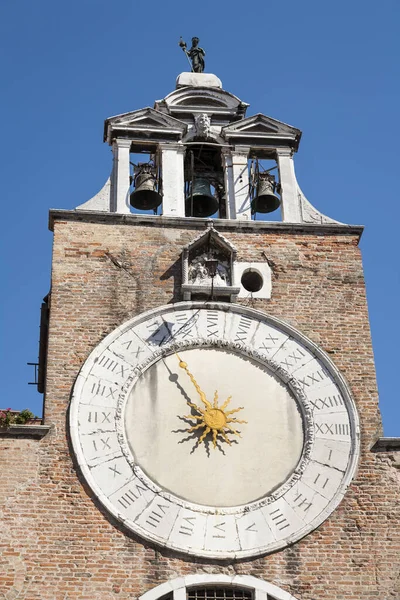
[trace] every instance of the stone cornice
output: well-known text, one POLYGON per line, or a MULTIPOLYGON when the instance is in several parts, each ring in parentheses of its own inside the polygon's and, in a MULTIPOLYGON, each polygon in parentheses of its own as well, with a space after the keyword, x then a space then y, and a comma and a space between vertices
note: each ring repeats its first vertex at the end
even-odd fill
POLYGON ((371 449, 372 452, 400 452, 400 437, 380 437, 375 443, 371 449))
POLYGON ((49 432, 51 427, 48 425, 27 425, 13 424, 6 428, 0 428, 0 438, 9 437, 37 438, 42 438, 49 432))
POLYGON ((155 226, 184 228, 197 230, 203 226, 205 231, 208 221, 212 221, 216 229, 229 231, 280 232, 309 235, 356 235, 360 239, 364 229, 363 225, 349 225, 334 223, 324 223, 326 224, 252 221, 221 219, 207 219, 190 217, 174 217, 133 214, 110 213, 101 211, 94 211, 49 209, 49 230, 54 231, 54 221, 63 221, 97 223, 113 225, 121 224, 134 226, 144 224, 155 226))

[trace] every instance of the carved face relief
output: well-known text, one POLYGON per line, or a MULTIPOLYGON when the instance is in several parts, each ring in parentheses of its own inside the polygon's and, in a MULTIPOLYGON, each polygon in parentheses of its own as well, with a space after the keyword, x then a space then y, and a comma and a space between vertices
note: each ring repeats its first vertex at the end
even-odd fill
POLYGON ((206 113, 195 116, 195 127, 197 136, 205 138, 209 136, 211 131, 211 122, 209 117, 206 113))

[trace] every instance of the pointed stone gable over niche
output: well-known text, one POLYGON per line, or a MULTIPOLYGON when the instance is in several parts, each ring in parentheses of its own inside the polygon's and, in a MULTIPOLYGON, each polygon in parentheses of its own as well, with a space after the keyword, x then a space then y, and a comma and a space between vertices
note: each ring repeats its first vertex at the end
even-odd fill
POLYGON ((207 225, 207 230, 198 236, 182 249, 182 294, 184 300, 213 298, 228 299, 232 302, 236 300, 240 288, 235 280, 235 265, 237 257, 237 251, 234 245, 225 237, 214 229, 213 222, 209 221, 207 225), (208 262, 211 257, 217 261, 215 276, 210 274, 208 262))
POLYGON ((196 250, 200 247, 207 247, 211 243, 216 246, 221 248, 226 253, 233 258, 236 258, 237 251, 235 247, 228 239, 215 229, 212 221, 211 220, 207 222, 207 230, 201 233, 188 244, 184 248, 184 252, 188 252, 196 250))

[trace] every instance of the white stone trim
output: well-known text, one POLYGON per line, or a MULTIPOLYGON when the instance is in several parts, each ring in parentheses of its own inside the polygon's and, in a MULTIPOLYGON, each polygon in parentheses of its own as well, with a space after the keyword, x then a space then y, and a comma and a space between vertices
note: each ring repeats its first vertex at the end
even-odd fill
POLYGON ((240 220, 251 220, 251 206, 249 190, 248 158, 250 151, 250 147, 240 146, 236 146, 232 153, 232 165, 234 185, 235 206, 236 218, 240 220))
POLYGON ((220 79, 215 75, 210 73, 204 73, 182 72, 178 77, 176 81, 176 88, 178 89, 184 87, 198 87, 215 88, 222 89, 222 83, 220 79))
POLYGON ((302 191, 299 185, 297 183, 297 193, 299 198, 301 214, 301 218, 302 222, 309 223, 320 223, 322 224, 329 223, 344 224, 325 215, 319 211, 311 204, 302 191))
POLYGON ((160 144, 159 146, 161 155, 163 194, 162 212, 163 216, 176 217, 185 217, 184 179, 184 166, 185 146, 176 144, 160 144))
POLYGON ((233 172, 233 162, 231 150, 226 148, 222 148, 221 153, 223 162, 224 174, 224 178, 226 201, 226 215, 227 219, 236 219, 235 196, 235 190, 233 172))
POLYGON ((163 100, 155 102, 154 108, 158 110, 161 103, 165 104, 168 108, 170 115, 174 116, 174 113, 183 113, 187 114, 188 111, 194 114, 205 112, 212 114, 235 115, 237 111, 238 107, 241 103, 240 99, 231 93, 218 88, 196 87, 189 87, 185 86, 177 89, 166 96, 163 100), (193 106, 189 101, 193 99, 193 106))
POLYGON ((225 190, 227 205, 227 218, 247 221, 251 221, 251 207, 249 191, 248 159, 250 147, 239 146, 233 149, 222 148, 222 152, 224 171, 225 190))
POLYGON ((235 262, 234 265, 235 275, 234 279, 236 284, 240 287, 239 298, 260 298, 267 299, 271 298, 271 292, 272 288, 271 279, 271 269, 268 263, 266 261, 262 262, 235 262), (242 275, 248 271, 254 271, 260 275, 263 281, 263 284, 260 290, 256 292, 250 292, 244 288, 241 282, 242 275))
POLYGON ((110 212, 111 204, 111 181, 112 173, 104 185, 99 191, 99 192, 87 201, 77 206, 75 210, 88 210, 110 212))
POLYGON ((173 600, 186 600, 186 589, 190 587, 218 585, 222 585, 240 587, 249 589, 253 591, 255 600, 296 600, 296 598, 289 593, 270 583, 252 576, 246 575, 235 575, 231 576, 222 574, 195 574, 174 579, 166 582, 150 590, 139 597, 138 600, 157 600, 167 594, 172 592, 173 596, 173 600))
POLYGON ((127 139, 116 139, 113 143, 114 164, 113 169, 113 197, 111 202, 112 208, 112 212, 123 213, 130 213, 130 197, 129 193, 130 187, 130 148, 132 141, 127 139))
POLYGON ((281 190, 282 206, 281 204, 282 218, 283 222, 301 222, 300 201, 297 192, 297 183, 294 168, 294 163, 291 149, 277 149, 277 160, 279 171, 279 175, 281 190))

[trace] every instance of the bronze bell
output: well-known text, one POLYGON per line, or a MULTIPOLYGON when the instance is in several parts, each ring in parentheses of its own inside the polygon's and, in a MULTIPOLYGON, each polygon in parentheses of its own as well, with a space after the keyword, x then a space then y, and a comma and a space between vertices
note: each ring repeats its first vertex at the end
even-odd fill
POLYGON ((146 166, 141 168, 135 177, 134 184, 135 182, 135 189, 130 196, 130 204, 135 208, 139 210, 147 210, 156 209, 162 202, 162 198, 156 189, 157 185, 156 179, 150 168, 146 166))
POLYGON ((187 196, 185 202, 186 215, 196 217, 209 217, 218 211, 219 207, 218 201, 211 193, 210 183, 207 179, 199 177, 194 180, 192 184, 192 188, 193 192, 192 195, 187 196), (192 199, 193 201, 193 211, 192 208, 192 199))
POLYGON ((273 212, 275 210, 279 207, 281 202, 279 198, 275 193, 276 188, 275 177, 267 173, 259 173, 257 185, 257 192, 255 197, 251 203, 252 212, 267 213, 273 212))

